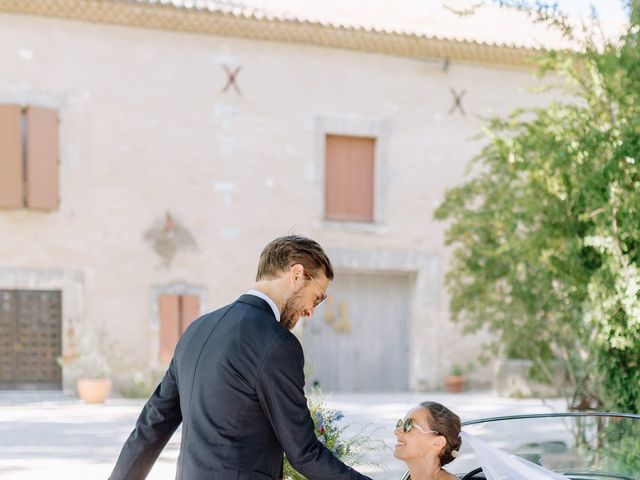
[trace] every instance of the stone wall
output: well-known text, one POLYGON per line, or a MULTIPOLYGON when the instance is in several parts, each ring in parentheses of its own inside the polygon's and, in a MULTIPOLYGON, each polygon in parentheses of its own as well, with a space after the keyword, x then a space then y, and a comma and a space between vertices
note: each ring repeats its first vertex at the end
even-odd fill
MULTIPOLYGON (((293 232, 317 238, 344 265, 382 262, 379 252, 419 275, 412 304, 412 388, 437 388, 452 363, 472 362, 479 348, 479 338, 463 338, 449 320, 443 281, 449 255, 443 244, 444 226, 431 218, 446 189, 463 180, 466 162, 481 148, 481 142, 471 140, 481 129, 481 116, 540 101, 526 90, 534 81, 527 71, 472 64, 434 62, 320 47, 42 18, 0 13, 0 102, 57 108, 60 115, 60 209, 50 213, 23 211, 0 211, 0 280, 13 272, 57 271, 65 278, 81 278, 81 316, 66 321, 107 326, 127 354, 131 371, 148 367, 155 361, 154 299, 157 292, 178 284, 199 293, 205 312, 231 301, 251 287, 260 249, 274 237, 293 232), (376 222, 369 224, 329 222, 323 219, 323 140, 325 133, 377 136, 376 222), (149 233, 162 226, 167 212, 192 242, 180 244, 169 264, 157 254, 149 233), (240 69, 232 86, 223 91, 228 79, 225 70, 240 69), (463 111, 454 107, 454 91, 460 96, 463 111)), ((479 369, 479 379, 492 377, 491 371, 479 369)))

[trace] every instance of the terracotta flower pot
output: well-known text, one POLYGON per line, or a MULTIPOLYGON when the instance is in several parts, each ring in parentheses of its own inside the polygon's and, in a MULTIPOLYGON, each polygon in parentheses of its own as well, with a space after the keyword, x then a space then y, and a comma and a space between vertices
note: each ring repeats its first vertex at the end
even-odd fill
POLYGON ((112 384, 111 379, 79 379, 77 382, 78 393, 81 399, 86 403, 104 403, 104 402, 111 392, 112 384))
POLYGON ((465 378, 464 376, 450 375, 444 378, 445 388, 447 392, 454 393, 459 393, 464 390, 465 378))

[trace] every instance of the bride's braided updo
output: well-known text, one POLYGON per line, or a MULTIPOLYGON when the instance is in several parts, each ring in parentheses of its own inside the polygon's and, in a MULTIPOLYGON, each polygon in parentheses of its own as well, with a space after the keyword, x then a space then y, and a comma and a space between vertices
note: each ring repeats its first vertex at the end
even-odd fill
POLYGON ((444 406, 436 402, 426 401, 419 404, 427 410, 430 427, 446 438, 446 444, 439 455, 441 467, 451 462, 458 454, 462 441, 460 437, 461 425, 460 417, 444 406))

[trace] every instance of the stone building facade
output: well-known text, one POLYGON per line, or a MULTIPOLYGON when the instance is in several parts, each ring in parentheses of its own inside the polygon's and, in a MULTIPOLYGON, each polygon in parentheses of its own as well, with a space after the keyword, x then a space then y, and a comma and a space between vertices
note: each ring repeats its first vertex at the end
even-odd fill
MULTIPOLYGON (((535 82, 528 69, 539 44, 516 27, 529 21, 513 13, 491 9, 466 18, 442 11, 396 11, 383 1, 372 2, 371 12, 356 12, 358 2, 338 2, 334 14, 314 11, 314 2, 187 2, 96 0, 0 1, 0 178, 0 292, 4 310, 1 348, 3 388, 60 387, 69 383, 66 369, 56 370, 55 356, 72 356, 83 333, 96 328, 119 346, 118 377, 165 365, 181 329, 199 314, 229 303, 252 285, 260 249, 274 237, 294 232, 316 238, 328 251, 338 272, 329 301, 297 331, 306 349, 309 379, 334 390, 438 389, 453 364, 474 363, 483 337, 464 337, 450 320, 443 281, 449 254, 443 243, 444 226, 432 217, 446 189, 464 180, 466 163, 480 150, 481 117, 541 101, 527 89, 535 82), (500 22, 510 24, 511 32, 495 33, 500 22), (432 33, 420 29, 419 22, 438 30, 432 33)), ((492 379, 492 368, 478 366, 473 374, 477 384, 487 384, 492 379)))

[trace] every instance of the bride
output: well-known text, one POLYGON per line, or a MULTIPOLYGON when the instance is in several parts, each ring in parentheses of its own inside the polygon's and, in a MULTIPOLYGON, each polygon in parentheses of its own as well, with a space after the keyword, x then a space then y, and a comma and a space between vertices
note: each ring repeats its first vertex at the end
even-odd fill
POLYGON ((456 476, 443 469, 444 466, 454 460, 458 455, 463 439, 474 451, 487 480, 569 480, 564 476, 553 472, 517 456, 511 455, 490 445, 478 437, 461 430, 460 417, 439 403, 426 401, 411 409, 403 419, 398 420, 395 431, 397 441, 393 455, 407 464, 411 480, 457 480, 456 476))
POLYGON ((455 480, 458 478, 442 468, 457 456, 461 443, 460 433, 461 429, 460 417, 444 406, 435 402, 426 401, 411 409, 403 419, 398 420, 395 431, 396 441, 394 456, 407 464, 411 480, 455 480))

